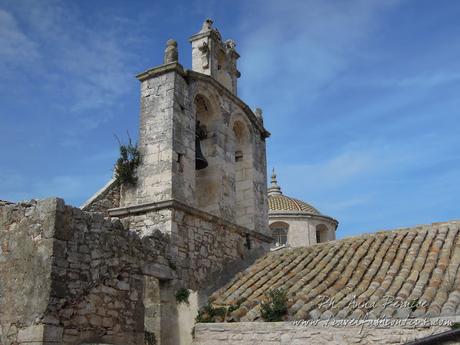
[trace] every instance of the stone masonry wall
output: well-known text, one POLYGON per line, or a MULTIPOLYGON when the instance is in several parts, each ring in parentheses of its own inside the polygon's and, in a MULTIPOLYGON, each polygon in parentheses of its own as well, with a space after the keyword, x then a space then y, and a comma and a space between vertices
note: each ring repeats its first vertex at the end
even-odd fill
MULTIPOLYGON (((144 290, 146 277, 150 276, 168 283, 170 308, 175 309, 174 292, 181 286, 197 291, 203 304, 211 291, 227 282, 232 275, 251 263, 264 252, 263 241, 256 237, 248 238, 242 228, 224 222, 213 216, 189 210, 166 209, 121 219, 104 217, 103 213, 92 213, 68 206, 60 199, 47 200, 1 206, 0 250, 0 322, 1 326, 0 345, 13 345, 33 342, 38 343, 76 345, 82 343, 143 344, 144 338, 145 320, 144 290), (174 225, 169 233, 162 232, 162 225, 172 221, 174 225)), ((167 329, 174 329, 173 319, 167 329)), ((186 329, 185 333, 190 334, 192 329, 186 329)))
POLYGON ((321 345, 325 344, 332 345, 343 345, 354 344, 373 345, 402 344, 434 334, 449 330, 449 327, 439 326, 411 328, 399 327, 386 328, 354 327, 340 327, 324 326, 324 321, 317 326, 302 327, 286 322, 255 322, 233 323, 199 324, 195 325, 195 338, 193 345, 284 345, 321 345))
POLYGON ((246 236, 246 229, 224 221, 219 218, 204 212, 198 212, 193 209, 174 209, 170 208, 126 217, 121 220, 132 230, 137 232, 140 237, 149 236, 156 231, 166 232, 171 238, 170 253, 169 259, 176 272, 180 284, 190 289, 211 291, 216 286, 221 286, 230 280, 233 275, 248 266, 267 251, 268 241, 254 236, 246 236))
POLYGON ((48 200, 39 204, 32 202, 16 204, 2 205, 0 211, 0 345, 11 344, 15 341, 24 341, 28 339, 34 324, 44 317, 51 289, 51 279, 55 208, 56 204, 53 200, 48 200))
POLYGON ((142 237, 149 236, 152 232, 160 230, 168 233, 171 239, 170 251, 171 265, 174 269, 177 279, 168 283, 167 292, 162 290, 162 321, 161 334, 162 344, 190 344, 192 340, 192 331, 196 316, 199 308, 206 304, 211 293, 227 283, 237 273, 246 268, 266 252, 267 239, 262 240, 256 232, 246 233, 247 229, 229 223, 215 216, 189 208, 176 205, 175 208, 159 210, 126 217, 122 221, 131 229, 136 232, 142 237), (178 308, 175 302, 174 292, 181 287, 185 287, 192 291, 191 304, 186 308, 178 308))
POLYGON ((57 215, 62 231, 62 236, 55 236, 53 271, 53 287, 47 313, 47 318, 63 328, 63 344, 78 344, 82 342, 102 342, 114 344, 142 344, 144 337, 143 272, 145 267, 154 264, 168 270, 168 252, 169 238, 158 231, 142 239, 134 232, 125 229, 117 218, 104 218, 102 214, 82 212, 78 209, 66 206, 57 215))
POLYGON ((2 245, 0 260, 0 294, 1 298, 0 321, 2 331, 0 345, 32 343, 78 344, 85 342, 105 342, 115 344, 143 344, 144 335, 143 294, 143 268, 154 265, 160 270, 168 261, 169 238, 158 232, 141 240, 135 232, 125 230, 118 219, 105 218, 99 213, 88 213, 66 205, 59 199, 50 199, 42 201, 1 207, 1 225, 0 238, 2 245))

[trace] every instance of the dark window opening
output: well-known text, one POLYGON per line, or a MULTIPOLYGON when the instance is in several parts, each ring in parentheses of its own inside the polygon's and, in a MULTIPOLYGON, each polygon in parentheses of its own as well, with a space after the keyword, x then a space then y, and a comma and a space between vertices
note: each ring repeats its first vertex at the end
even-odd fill
POLYGON ((286 229, 282 228, 276 228, 272 230, 272 234, 275 240, 275 244, 278 245, 286 245, 287 243, 287 233, 286 229))
POLYGON ((243 160, 243 152, 241 151, 236 151, 235 154, 235 162, 239 162, 243 160))

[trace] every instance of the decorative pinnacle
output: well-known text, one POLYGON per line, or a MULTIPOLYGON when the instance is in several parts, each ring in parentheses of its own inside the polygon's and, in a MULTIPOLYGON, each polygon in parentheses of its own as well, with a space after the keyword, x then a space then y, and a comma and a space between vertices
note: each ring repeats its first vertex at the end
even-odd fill
MULTIPOLYGON (((255 116, 261 121, 262 124, 263 122, 263 113, 261 108, 256 108, 254 112, 255 116)), ((276 178, 276 175, 275 176, 276 178)))
POLYGON ((174 39, 169 39, 166 43, 166 48, 164 54, 164 64, 170 63, 179 61, 178 60, 178 54, 177 43, 174 39))
POLYGON ((274 195, 282 195, 281 188, 278 184, 277 181, 277 176, 275 172, 275 170, 273 167, 271 178, 271 185, 269 189, 268 190, 268 194, 269 196, 274 195))
POLYGON ((201 32, 205 32, 210 31, 212 30, 213 20, 209 18, 207 18, 203 23, 201 30, 201 32))

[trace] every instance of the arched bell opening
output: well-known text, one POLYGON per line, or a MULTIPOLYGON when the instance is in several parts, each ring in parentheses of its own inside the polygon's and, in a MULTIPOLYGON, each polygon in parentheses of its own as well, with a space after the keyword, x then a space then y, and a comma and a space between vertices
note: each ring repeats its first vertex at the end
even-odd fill
POLYGON ((218 137, 220 121, 220 117, 218 107, 213 104, 209 98, 199 93, 195 98, 193 103, 195 115, 195 181, 196 203, 198 208, 213 213, 217 214, 218 210, 218 201, 222 186, 221 188, 219 165, 219 155, 216 143, 218 137))
POLYGON ((253 163, 251 137, 249 127, 245 121, 241 116, 235 116, 231 124, 232 139, 233 145, 230 150, 232 155, 232 161, 234 168, 235 190, 235 219, 238 224, 244 226, 251 227, 252 221, 252 217, 255 211, 255 200, 253 178, 253 163))

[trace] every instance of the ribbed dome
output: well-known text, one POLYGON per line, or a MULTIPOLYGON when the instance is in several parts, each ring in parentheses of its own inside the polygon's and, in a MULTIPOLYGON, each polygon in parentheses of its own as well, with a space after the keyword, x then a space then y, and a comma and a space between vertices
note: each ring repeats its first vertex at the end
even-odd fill
POLYGON ((276 211, 286 211, 303 212, 316 215, 322 215, 319 211, 312 206, 300 200, 283 195, 280 187, 277 183, 276 175, 274 169, 271 178, 271 185, 268 191, 268 200, 269 212, 276 211))
POLYGON ((300 200, 289 197, 281 194, 282 195, 269 195, 268 200, 269 212, 274 211, 301 211, 306 212, 311 214, 320 215, 320 212, 312 206, 300 200))

